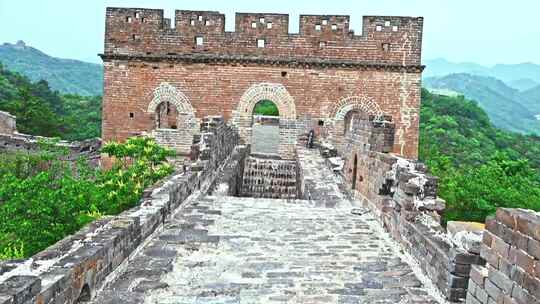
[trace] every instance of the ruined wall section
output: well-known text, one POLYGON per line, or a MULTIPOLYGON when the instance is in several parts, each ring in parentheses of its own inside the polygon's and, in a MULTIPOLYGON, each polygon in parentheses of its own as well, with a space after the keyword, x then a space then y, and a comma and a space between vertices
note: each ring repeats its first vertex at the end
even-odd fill
POLYGON ((288 15, 251 13, 237 13, 235 20, 235 32, 224 32, 225 16, 219 12, 205 11, 176 11, 175 28, 170 28, 170 20, 163 18, 163 10, 128 8, 107 8, 106 23, 105 56, 170 57, 189 55, 191 57, 243 57, 272 58, 290 61, 305 61, 311 59, 321 59, 353 62, 373 65, 420 66, 421 62, 420 58, 422 38, 423 18, 371 16, 364 17, 362 35, 358 36, 349 30, 349 16, 329 15, 301 15, 300 20, 300 34, 288 34, 288 15), (265 40, 263 48, 258 43, 259 38, 265 40), (197 37, 202 40, 202 44, 197 44, 197 37))
POLYGON ((487 262, 485 266, 476 266, 471 270, 467 300, 468 304, 502 303, 523 304, 540 304, 540 214, 529 210, 500 208, 494 217, 487 219, 481 247, 481 256, 487 262))
POLYGON ((437 196, 438 179, 427 172, 427 168, 421 163, 388 153, 393 144, 393 125, 388 123, 379 123, 370 120, 353 122, 353 130, 346 137, 345 151, 342 155, 345 162, 343 175, 350 186, 353 180, 354 164, 355 156, 357 160, 356 171, 356 187, 351 192, 364 206, 369 207, 392 237, 397 241, 416 259, 422 270, 449 301, 456 302, 463 301, 466 296, 469 275, 472 265, 483 263, 479 255, 479 247, 480 233, 446 230, 441 224, 441 216, 445 208, 445 202, 437 196))
MULTIPOLYGON (((205 194, 230 158, 238 143, 238 136, 231 136, 235 131, 223 123, 223 119, 211 117, 203 120, 204 125, 197 151, 199 151, 194 162, 183 173, 172 176, 161 184, 145 190, 139 205, 116 216, 105 217, 88 225, 75 234, 64 239, 45 250, 26 260, 8 261, 0 263, 0 304, 22 303, 86 303, 105 282, 106 278, 125 261, 144 240, 163 224, 176 208, 187 201, 197 199, 205 194), (221 142, 226 136, 229 141, 221 142)), ((149 265, 155 261, 149 259, 144 261, 149 265)))
POLYGON ((16 126, 16 117, 6 112, 4 112, 0 111, 0 134, 12 134, 16 132, 17 131, 16 126))

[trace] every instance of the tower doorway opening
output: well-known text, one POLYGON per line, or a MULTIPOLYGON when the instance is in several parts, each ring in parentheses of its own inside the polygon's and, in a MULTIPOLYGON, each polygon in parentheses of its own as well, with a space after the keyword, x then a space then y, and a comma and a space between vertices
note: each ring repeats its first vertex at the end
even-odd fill
POLYGON ((263 99, 258 102, 253 109, 251 126, 252 130, 251 147, 251 152, 255 154, 278 155, 279 153, 280 132, 279 127, 279 111, 275 103, 271 100, 263 99))

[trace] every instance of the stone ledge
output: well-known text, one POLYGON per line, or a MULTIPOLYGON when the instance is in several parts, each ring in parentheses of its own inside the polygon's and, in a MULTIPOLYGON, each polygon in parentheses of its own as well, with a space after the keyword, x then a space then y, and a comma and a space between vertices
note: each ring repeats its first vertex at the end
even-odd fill
POLYGON ((217 64, 237 64, 252 63, 261 65, 284 66, 300 68, 304 67, 307 68, 314 67, 365 70, 381 70, 399 72, 420 73, 425 69, 425 65, 406 65, 384 64, 379 64, 364 62, 344 60, 326 59, 312 59, 306 58, 301 60, 288 58, 260 56, 238 56, 224 55, 192 54, 160 55, 126 54, 99 54, 103 61, 120 60, 136 60, 148 62, 162 62, 160 61, 173 62, 202 63, 217 64))

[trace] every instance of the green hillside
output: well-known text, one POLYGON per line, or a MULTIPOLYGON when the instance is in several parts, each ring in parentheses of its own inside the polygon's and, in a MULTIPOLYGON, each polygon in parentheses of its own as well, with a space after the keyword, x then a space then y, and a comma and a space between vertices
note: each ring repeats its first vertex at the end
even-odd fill
POLYGON ((500 128, 525 134, 535 133, 540 135, 540 121, 534 116, 540 113, 540 100, 535 99, 532 92, 530 93, 521 92, 508 86, 503 82, 493 77, 479 76, 467 74, 453 74, 442 77, 436 78, 425 78, 424 85, 429 88, 440 90, 450 90, 462 93, 465 97, 477 101, 480 106, 486 111, 494 125, 500 128))
POLYGON ((0 111, 5 111, 17 116, 17 129, 22 133, 52 137, 59 137, 69 140, 81 140, 100 136, 101 120, 101 97, 84 97, 77 95, 63 95, 50 89, 46 81, 33 82, 18 73, 9 71, 0 64, 0 111))
POLYGON ((67 59, 63 59, 52 57, 32 47, 26 46, 22 41, 15 44, 6 43, 0 46, 0 62, 9 69, 20 73, 26 76, 33 81, 46 80, 53 90, 57 90, 63 93, 76 94, 86 96, 102 95, 103 69, 101 65, 74 60, 67 59))
POLYGON ((447 201, 446 220, 470 220, 483 222, 486 216, 493 213, 497 207, 525 208, 540 211, 540 136, 528 136, 500 130, 492 125, 487 114, 475 102, 464 99, 462 96, 454 97, 434 95, 423 89, 422 95, 419 158, 426 163, 434 175, 439 177, 440 190, 439 195, 447 201))

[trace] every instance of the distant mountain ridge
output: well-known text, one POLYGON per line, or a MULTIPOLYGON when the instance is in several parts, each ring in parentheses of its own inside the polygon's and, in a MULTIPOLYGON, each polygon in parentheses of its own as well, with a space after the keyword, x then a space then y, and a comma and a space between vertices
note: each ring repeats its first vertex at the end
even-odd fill
POLYGON ((52 57, 32 47, 27 46, 24 42, 20 41, 15 44, 5 43, 0 46, 0 63, 9 69, 20 73, 35 81, 43 79, 47 81, 52 89, 57 90, 63 93, 68 93, 86 96, 91 96, 102 95, 103 89, 103 68, 101 65, 70 59, 64 59, 52 57))
POLYGON ((435 77, 442 77, 451 74, 456 74, 465 73, 473 75, 494 77, 501 80, 511 87, 521 91, 525 91, 534 87, 540 85, 540 65, 532 63, 510 64, 499 64, 489 67, 474 63, 467 62, 463 63, 456 63, 441 58, 437 59, 424 61, 426 68, 423 74, 424 78, 435 77))
POLYGON ((476 101, 488 114, 495 126, 504 129, 522 133, 533 133, 540 134, 540 122, 537 115, 540 115, 540 86, 522 92, 510 87, 502 81, 494 77, 473 75, 464 73, 460 73, 439 77, 424 78, 424 86, 430 89, 435 89, 440 92, 457 92, 462 94, 466 97, 476 101))

